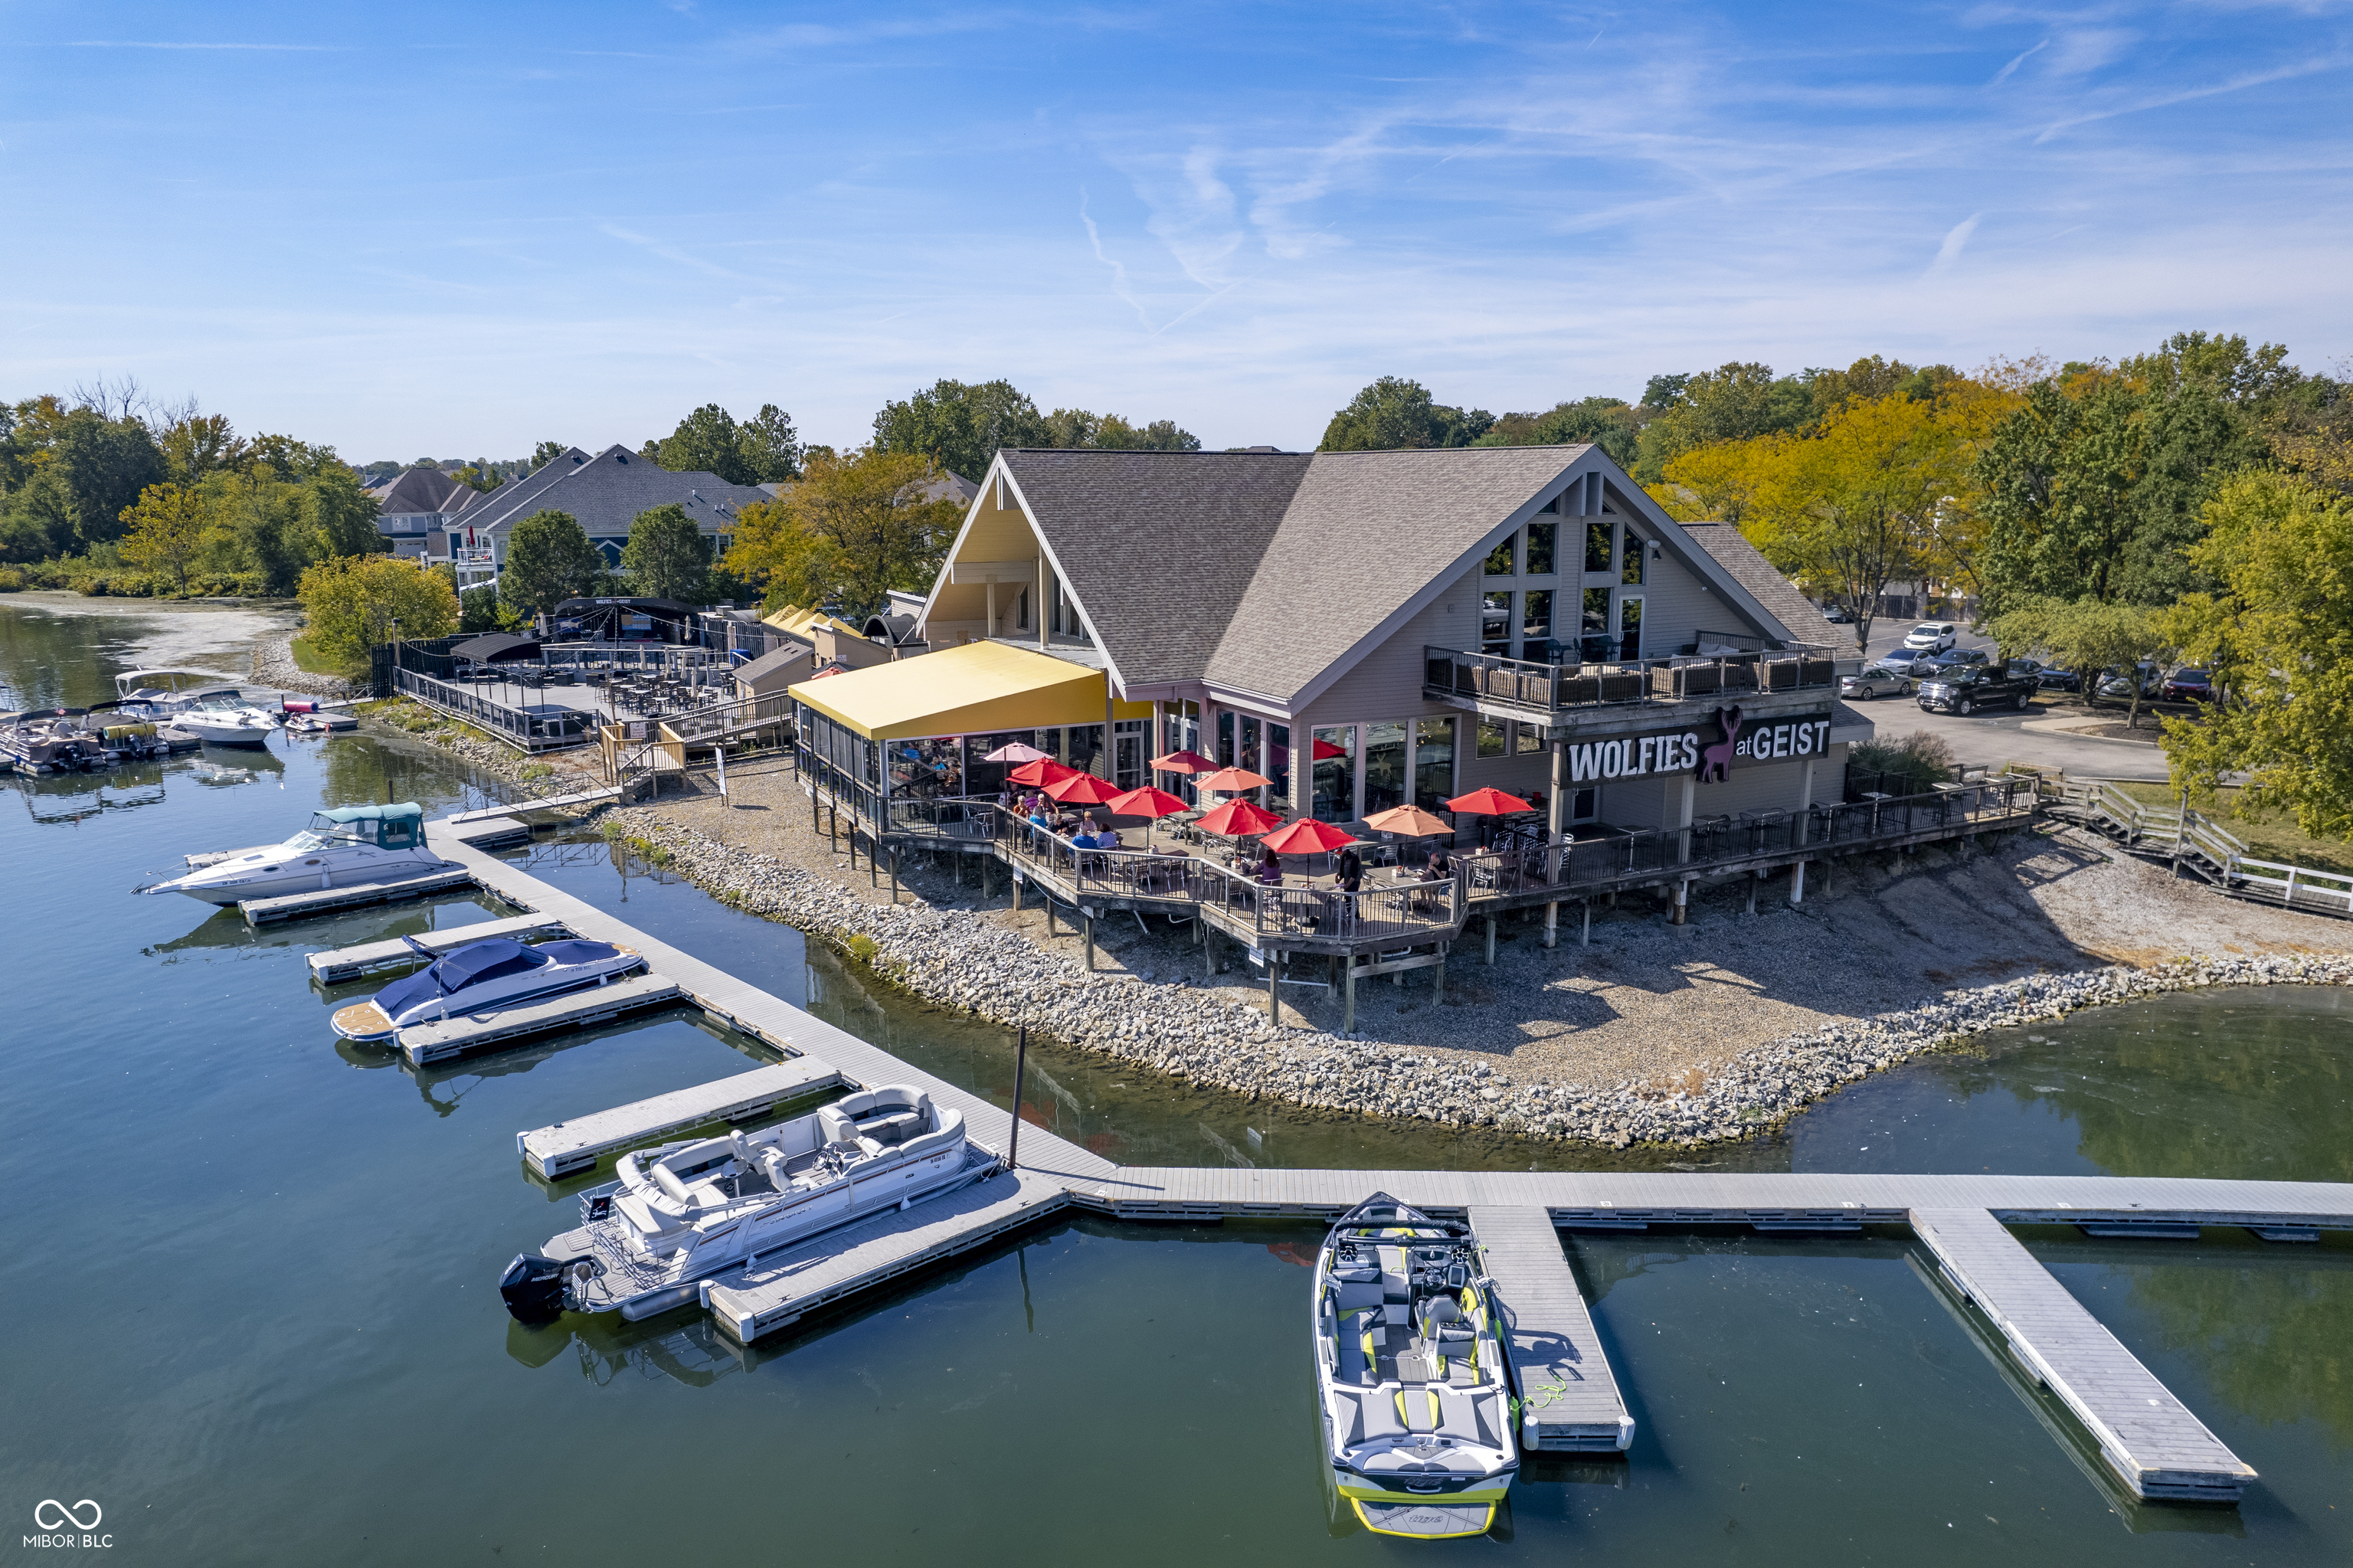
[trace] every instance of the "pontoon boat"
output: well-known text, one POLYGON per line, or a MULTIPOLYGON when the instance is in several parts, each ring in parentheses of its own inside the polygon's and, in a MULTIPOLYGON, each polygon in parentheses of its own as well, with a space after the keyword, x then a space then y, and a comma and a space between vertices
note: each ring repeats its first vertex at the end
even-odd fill
POLYGON ((1377 1533, 1428 1539, 1481 1534, 1489 1529, 1518 1471, 1508 1374, 1493 1322, 1494 1307, 1475 1237, 1467 1224, 1435 1221, 1384 1193, 1376 1193, 1337 1220, 1319 1253, 1314 1281, 1313 1330, 1324 1446, 1335 1489, 1366 1527, 1377 1533))
POLYGON ((618 1309, 625 1319, 638 1319, 696 1299, 699 1280, 828 1230, 931 1196, 988 1172, 991 1163, 969 1159, 962 1113, 933 1105, 926 1092, 907 1086, 884 1086, 848 1097, 813 1114, 759 1130, 669 1144, 620 1158, 617 1181, 583 1192, 580 1227, 551 1238, 542 1255, 519 1255, 501 1277, 501 1292, 514 1317, 524 1321, 544 1321, 563 1310, 593 1313, 618 1309))
POLYGON ((451 868, 426 847, 421 805, 413 803, 340 808, 314 812, 309 826, 282 843, 185 857, 192 869, 187 874, 137 889, 148 893, 177 892, 217 905, 311 890, 402 879, 451 868))
POLYGON ((368 1001, 342 1008, 332 1015, 332 1025, 338 1035, 354 1041, 387 1041, 410 1025, 461 1015, 487 1013, 607 982, 643 966, 645 959, 632 948, 597 941, 559 940, 532 946, 509 938, 491 938, 460 947, 439 957, 412 938, 405 938, 420 954, 436 960, 393 983, 368 1001))

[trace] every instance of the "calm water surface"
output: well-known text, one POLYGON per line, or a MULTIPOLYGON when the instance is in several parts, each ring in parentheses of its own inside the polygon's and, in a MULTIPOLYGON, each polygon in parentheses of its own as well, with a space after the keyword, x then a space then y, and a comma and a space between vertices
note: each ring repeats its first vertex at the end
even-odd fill
MULTIPOLYGON (((2113 1496, 2063 1415, 2012 1379, 1897 1234, 1801 1242, 1703 1233, 1573 1238, 1569 1246, 1640 1426, 1625 1462, 1531 1464, 1504 1538, 1419 1550, 1326 1526, 1301 1320, 1310 1228, 1060 1225, 750 1352, 731 1350, 698 1316, 527 1330, 509 1323, 492 1283, 506 1258, 570 1222, 569 1191, 524 1178, 514 1130, 744 1068, 764 1053, 686 1014, 667 1014, 424 1075, 333 1040, 302 961, 315 948, 495 916, 472 899, 371 912, 259 934, 187 899, 127 896, 188 851, 280 839, 318 805, 396 797, 450 806, 497 789, 431 752, 347 737, 211 760, 252 769, 244 782, 206 782, 192 758, 89 779, 12 781, 0 803, 0 928, 14 963, 0 1166, 15 1214, 0 1506, 26 1532, 40 1499, 100 1500, 118 1561, 167 1563, 849 1560, 901 1563, 1491 1560, 1757 1563, 2319 1563, 2353 1560, 2353 1248, 2269 1246, 2225 1231, 2170 1247, 2028 1233, 2038 1255, 2264 1478, 2235 1512, 2147 1508, 2113 1496)), ((2340 993, 2280 989, 2118 1008, 1884 1074, 1798 1120, 1787 1136, 1683 1161, 1700 1168, 2162 1172, 2352 1180, 2353 1031, 2340 993)), ((1506 1142, 1325 1121, 1171 1086, 1121 1066, 1033 1048, 1024 1114, 1119 1160, 1273 1165, 1619 1163, 1506 1142)), ((533 849, 539 874, 955 1081, 1010 1104, 1012 1052, 1003 1033, 883 994, 797 938, 587 843, 533 849)), ((0 641, 0 706, 34 686, 70 702, 105 695, 108 667, 45 652, 30 671, 0 641)))

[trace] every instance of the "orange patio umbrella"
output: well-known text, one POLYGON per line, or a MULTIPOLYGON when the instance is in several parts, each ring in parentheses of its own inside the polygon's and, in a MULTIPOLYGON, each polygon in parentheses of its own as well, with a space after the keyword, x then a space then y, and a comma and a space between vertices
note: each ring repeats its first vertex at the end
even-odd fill
POLYGON ((1452 828, 1440 818, 1409 803, 1369 815, 1365 819, 1366 824, 1378 831, 1415 838, 1446 835, 1452 832, 1452 828))
POLYGON ((1281 825, 1282 819, 1245 800, 1236 799, 1228 801, 1203 815, 1195 824, 1200 831, 1222 836, 1238 837, 1257 836, 1281 825))
POLYGON ((1062 803, 1087 806, 1103 805, 1121 795, 1117 787, 1092 773, 1073 772, 1067 777, 1044 784, 1044 793, 1062 803))
POLYGON ((1188 749, 1180 749, 1152 759, 1149 765, 1154 770, 1190 774, 1214 769, 1216 765, 1212 760, 1188 749))
POLYGON ((1039 787, 1071 778, 1079 772, 1050 758, 1041 757, 1010 771, 1008 776, 1009 782, 1032 787, 1039 787))
POLYGON ((1332 824, 1303 818, 1264 836, 1261 842, 1281 855, 1307 854, 1327 853, 1360 842, 1332 824))
POLYGON ((1147 851, 1152 847, 1154 828, 1157 819, 1187 810, 1184 801, 1178 798, 1152 787, 1145 787, 1123 794, 1106 803, 1110 813, 1120 816, 1140 816, 1147 819, 1147 851))
POLYGON ((1272 782, 1270 779, 1248 769, 1236 767, 1228 767, 1195 779, 1198 788, 1217 792, 1236 793, 1270 786, 1272 782))
POLYGON ((1498 815, 1531 811, 1535 809, 1525 800, 1489 787, 1478 789, 1461 797, 1447 800, 1444 804, 1448 810, 1458 813, 1498 815))

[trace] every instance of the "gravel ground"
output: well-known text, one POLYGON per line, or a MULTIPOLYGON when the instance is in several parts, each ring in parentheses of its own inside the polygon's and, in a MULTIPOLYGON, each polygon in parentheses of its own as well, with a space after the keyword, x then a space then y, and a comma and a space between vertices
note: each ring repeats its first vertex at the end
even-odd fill
POLYGON ((1008 909, 1002 867, 984 908, 972 862, 963 885, 918 859, 903 862, 900 903, 811 826, 808 805, 782 761, 731 770, 731 800, 721 800, 705 781, 616 819, 708 891, 856 951, 871 947, 875 968, 923 997, 1009 1023, 1025 1020, 1073 1044, 1105 1050, 1210 1086, 1338 1108, 1625 1143, 1741 1137, 1864 1073, 1957 1035, 2158 991, 2215 983, 2345 983, 2352 927, 2228 901, 2067 829, 1999 845, 1844 863, 1797 909, 1786 903, 1786 877, 1765 885, 1757 916, 1742 912, 1745 887, 1696 890, 1689 924, 1677 928, 1645 897, 1596 914, 1590 948, 1565 917, 1560 947, 1544 950, 1537 926, 1505 924, 1493 969, 1482 963, 1476 926, 1448 965, 1444 1005, 1434 1007, 1429 970, 1360 987, 1356 1038, 1336 1037, 1337 1001, 1323 991, 1287 987, 1281 1029, 1267 1021, 1262 980, 1228 949, 1229 972, 1212 977, 1189 934, 1120 914, 1098 926, 1098 973, 1087 974, 1069 927, 1050 938, 1040 911, 1008 909))

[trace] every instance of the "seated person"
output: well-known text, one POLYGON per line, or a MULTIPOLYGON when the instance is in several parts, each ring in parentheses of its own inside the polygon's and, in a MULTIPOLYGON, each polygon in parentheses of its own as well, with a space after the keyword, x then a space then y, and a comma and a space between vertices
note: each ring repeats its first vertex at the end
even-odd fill
POLYGON ((1440 845, 1432 849, 1428 864, 1428 880, 1443 880, 1452 876, 1455 863, 1444 846, 1440 845))
POLYGON ((1283 874, 1278 855, 1270 848, 1262 848, 1262 857, 1254 869, 1254 874, 1261 882, 1271 884, 1281 884, 1283 874))
POLYGON ((1074 847, 1084 849, 1092 849, 1098 847, 1096 838, 1089 824, 1082 822, 1077 832, 1071 836, 1071 841, 1074 847))

